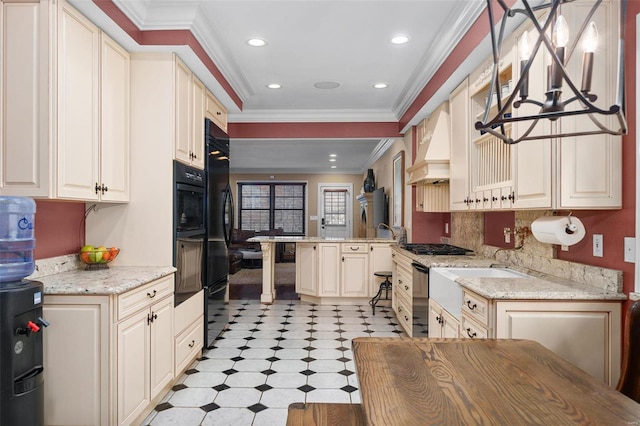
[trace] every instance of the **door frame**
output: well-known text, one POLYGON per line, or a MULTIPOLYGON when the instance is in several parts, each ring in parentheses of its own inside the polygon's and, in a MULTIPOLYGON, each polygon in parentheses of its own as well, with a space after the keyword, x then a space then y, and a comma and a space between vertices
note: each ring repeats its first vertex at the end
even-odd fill
POLYGON ((347 219, 347 238, 353 237, 353 206, 354 202, 353 185, 352 183, 318 183, 317 210, 318 217, 317 224, 317 235, 322 236, 322 217, 324 213, 323 200, 323 188, 340 189, 347 189, 347 198, 346 202, 347 211, 346 215, 347 219))

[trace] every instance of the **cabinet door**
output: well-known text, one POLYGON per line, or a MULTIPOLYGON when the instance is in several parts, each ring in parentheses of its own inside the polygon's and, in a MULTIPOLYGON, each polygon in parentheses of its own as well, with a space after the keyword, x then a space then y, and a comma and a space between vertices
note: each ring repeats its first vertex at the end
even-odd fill
POLYGON ((192 123, 190 113, 191 105, 192 87, 191 72, 187 66, 175 55, 174 81, 175 87, 175 152, 174 154, 176 159, 187 164, 191 164, 191 141, 192 123))
POLYGON ((57 110, 58 122, 57 137, 58 151, 57 189, 59 198, 97 200, 98 196, 95 187, 98 183, 99 169, 99 78, 100 31, 97 27, 64 2, 60 2, 58 18, 58 71, 57 110))
POLYGON ((393 264, 392 259, 392 250, 389 244, 370 243, 369 266, 369 279, 371 283, 369 287, 369 295, 372 296, 378 291, 380 284, 384 279, 373 275, 374 272, 379 271, 392 271, 393 264))
POLYGON ((620 303, 564 303, 542 302, 537 303, 527 302, 497 302, 496 338, 530 339, 538 342, 598 379, 610 385, 615 385, 619 377, 620 353, 620 303))
MULTIPOLYGON (((586 136, 565 137, 558 140, 559 169, 560 190, 558 204, 558 208, 622 208, 622 153, 621 136, 598 134, 586 136)), ((617 91, 617 50, 619 19, 619 1, 603 1, 592 17, 601 35, 593 63, 593 77, 590 91, 599 97, 593 105, 606 110, 615 102, 617 91)), ((591 1, 576 1, 563 6, 563 15, 567 20, 570 31, 577 31, 593 5, 591 1)), ((559 119, 560 130, 564 133, 597 130, 596 126, 587 115, 576 115, 559 119)), ((573 76, 580 76, 582 68, 582 54, 573 54, 567 65, 568 73, 573 76)), ((596 118, 610 128, 619 128, 615 116, 600 116, 596 118)), ((565 82, 563 97, 573 95, 565 82)), ((579 108, 578 102, 567 105, 566 110, 572 110, 579 108)))
POLYGON ((227 112, 225 108, 220 104, 211 92, 206 91, 205 98, 205 102, 206 106, 205 111, 206 117, 213 121, 216 124, 225 132, 227 132, 227 112))
POLYGON ((205 86, 193 75, 192 96, 192 149, 192 165, 201 169, 204 169, 205 144, 204 125, 205 111, 205 86))
POLYGON ((157 303, 152 306, 150 315, 154 318, 150 328, 150 347, 151 351, 150 370, 150 396, 152 400, 168 384, 173 380, 174 374, 174 320, 173 315, 174 301, 173 297, 168 297, 157 303))
POLYGON ((341 261, 341 295, 347 297, 370 297, 369 284, 369 274, 368 261, 369 253, 343 253, 341 261))
POLYGON ((469 114, 469 96, 468 81, 466 78, 452 93, 449 100, 451 123, 450 136, 451 134, 450 163, 450 207, 451 211, 468 210, 469 184, 469 126, 471 122, 469 114))
POLYGON ((50 196, 51 167, 51 150, 49 126, 50 114, 49 92, 51 81, 49 50, 49 14, 53 11, 49 2, 15 3, 0 3, 1 32, 0 61, 2 65, 2 77, 0 81, 0 91, 2 98, 0 121, 0 182, 0 195, 15 196, 50 196))
POLYGON ((429 311, 428 318, 429 316, 428 338, 439 338, 443 337, 442 332, 442 323, 441 325, 442 317, 441 315, 442 309, 439 304, 434 301, 430 299, 429 302, 429 311))
POLYGON ((317 245, 319 251, 318 266, 319 296, 323 297, 328 296, 340 296, 340 267, 341 263, 340 254, 340 244, 328 244, 322 243, 317 245))
POLYGON ((317 263, 318 265, 316 244, 308 243, 296 243, 296 293, 314 296, 317 296, 317 263))
POLYGON ((459 338, 459 321, 445 310, 443 309, 441 312, 441 316, 443 320, 442 329, 442 336, 440 337, 447 338, 459 338))
POLYGON ((100 183, 106 187, 105 191, 100 193, 101 201, 129 201, 130 158, 129 149, 129 103, 130 60, 129 53, 102 32, 101 37, 101 74, 100 79, 101 97, 100 177, 100 183))
POLYGON ((129 424, 147 407, 151 399, 150 395, 149 380, 151 351, 150 344, 150 323, 149 318, 150 310, 146 309, 135 314, 128 319, 121 322, 117 325, 117 402, 118 424, 122 425, 129 424))

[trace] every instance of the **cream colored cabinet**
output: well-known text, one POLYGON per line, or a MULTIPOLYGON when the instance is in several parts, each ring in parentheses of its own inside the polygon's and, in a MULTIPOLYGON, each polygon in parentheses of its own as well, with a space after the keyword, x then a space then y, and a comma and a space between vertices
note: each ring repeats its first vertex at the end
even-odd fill
POLYGON ((175 55, 174 83, 175 91, 175 159, 192 166, 202 169, 204 168, 204 129, 205 87, 181 60, 175 55))
POLYGON ((392 307, 400 324, 409 337, 413 335, 413 300, 412 259, 397 252, 392 253, 392 307))
POLYGON ((620 374, 621 320, 621 309, 620 302, 570 302, 538 301, 514 302, 498 301, 496 305, 496 338, 530 339, 535 340, 573 364, 583 369, 596 378, 612 386, 616 385, 620 374))
POLYGON ((158 298, 158 288, 162 290, 173 285, 173 276, 169 279, 160 281, 120 295, 117 302, 119 308, 126 306, 141 307, 116 325, 117 364, 117 424, 122 425, 130 424, 147 412, 152 400, 174 380, 174 337, 173 297, 158 298))
POLYGON ((317 243, 296 243, 296 293, 312 296, 316 296, 318 291, 318 260, 317 243))
POLYGON ((494 300, 483 297, 468 289, 464 289, 460 330, 460 337, 469 338, 500 338, 529 339, 537 341, 575 365, 583 369, 595 377, 610 385, 616 385, 620 372, 621 305, 619 301, 604 302, 594 301, 546 301, 494 300))
POLYGON ((3 116, 1 147, 4 154, 0 168, 2 176, 0 187, 1 194, 87 201, 129 201, 129 54, 111 40, 86 18, 64 1, 56 3, 44 0, 39 3, 2 3, 5 24, 2 29, 3 48, 0 54, 5 65, 2 86, 3 109, 9 113, 3 116))
POLYGON ((323 297, 335 297, 340 296, 341 260, 341 245, 338 243, 318 243, 318 296, 323 297))
POLYGON ((450 207, 451 211, 469 210, 470 177, 469 172, 469 123, 471 122, 469 108, 469 91, 468 78, 465 78, 463 82, 452 92, 449 98, 450 116, 451 129, 450 130, 451 139, 450 156, 450 207))
POLYGON ((343 243, 341 246, 341 272, 340 276, 341 292, 341 296, 346 297, 370 297, 369 259, 368 244, 364 243, 343 243))
POLYGON ((393 263, 392 260, 392 251, 391 244, 387 243, 370 243, 369 246, 369 261, 368 259, 369 269, 368 276, 371 284, 369 286, 369 294, 372 296, 376 294, 379 288, 380 284, 385 279, 374 276, 374 273, 380 271, 387 271, 392 272, 393 263))
POLYGON ((225 132, 227 132, 227 120, 228 114, 226 109, 222 105, 214 96, 208 89, 205 93, 205 117, 209 119, 214 122, 217 126, 225 132))
POLYGON ((192 361, 201 354, 204 343, 204 289, 175 307, 174 314, 175 346, 175 367, 174 369, 175 377, 179 377, 192 361))
POLYGON ((174 331, 173 274, 118 295, 45 295, 43 313, 53 323, 44 335, 45 385, 45 425, 73 424, 94 425, 132 424, 141 421, 169 388, 174 379, 174 331))
POLYGON ((429 338, 459 338, 459 321, 432 299, 429 299, 429 323, 428 334, 429 338))

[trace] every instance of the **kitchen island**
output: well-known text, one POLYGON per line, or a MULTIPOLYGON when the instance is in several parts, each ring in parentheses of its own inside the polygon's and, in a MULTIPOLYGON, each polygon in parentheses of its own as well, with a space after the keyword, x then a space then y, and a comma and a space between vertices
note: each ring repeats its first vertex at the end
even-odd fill
POLYGON ((296 243, 296 290, 301 296, 302 300, 318 303, 333 303, 339 298, 344 303, 343 297, 360 301, 370 298, 373 285, 371 268, 391 270, 391 247, 396 244, 395 240, 387 238, 335 238, 280 236, 255 236, 246 241, 260 243, 262 252, 263 272, 261 303, 273 303, 275 292, 275 243, 296 243), (304 279, 300 280, 301 267, 310 269, 304 271, 304 279), (352 286, 340 287, 340 281, 349 282, 352 286), (318 259, 330 260, 319 266, 318 259), (377 256, 377 249, 384 250, 384 254, 377 256), (346 274, 345 280, 341 280, 342 273, 346 274), (370 256, 377 260, 369 262, 370 256), (327 288, 322 286, 323 282, 328 284, 327 288), (306 255, 308 247, 310 256, 306 255), (305 260, 309 260, 308 266, 305 260))

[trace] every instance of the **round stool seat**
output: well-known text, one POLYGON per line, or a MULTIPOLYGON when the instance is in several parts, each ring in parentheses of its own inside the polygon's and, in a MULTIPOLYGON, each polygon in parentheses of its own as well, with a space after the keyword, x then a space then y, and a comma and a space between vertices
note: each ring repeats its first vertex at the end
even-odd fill
POLYGON ((390 271, 378 271, 374 272, 374 275, 380 277, 388 278, 392 277, 392 272, 390 271))

